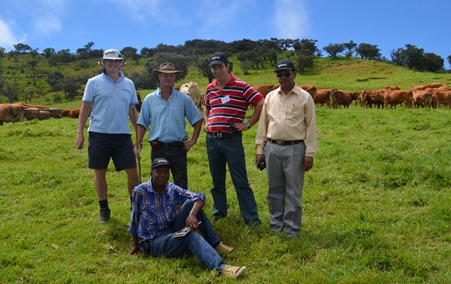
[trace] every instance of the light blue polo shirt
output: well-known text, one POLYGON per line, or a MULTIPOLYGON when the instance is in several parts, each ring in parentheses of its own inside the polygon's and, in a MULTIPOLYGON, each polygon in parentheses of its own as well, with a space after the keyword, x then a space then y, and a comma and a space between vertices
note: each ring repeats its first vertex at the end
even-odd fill
POLYGON ((92 104, 90 123, 88 131, 107 134, 132 134, 128 122, 129 110, 132 105, 138 104, 135 87, 133 81, 125 77, 122 71, 120 71, 120 78, 115 82, 111 77, 107 76, 104 72, 88 80, 82 100, 82 102, 92 104))
POLYGON ((188 136, 186 132, 186 123, 185 116, 192 127, 197 122, 203 118, 203 117, 199 110, 188 95, 173 88, 170 98, 167 101, 162 98, 160 87, 155 91, 146 96, 143 102, 138 120, 138 124, 142 125, 147 130, 151 124, 152 126, 148 137, 148 141, 157 140, 164 143, 180 142, 188 139, 188 136))

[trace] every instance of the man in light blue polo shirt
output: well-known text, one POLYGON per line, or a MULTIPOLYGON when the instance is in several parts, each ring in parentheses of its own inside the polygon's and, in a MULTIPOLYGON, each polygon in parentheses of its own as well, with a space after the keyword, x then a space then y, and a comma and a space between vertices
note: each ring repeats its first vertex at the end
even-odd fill
POLYGON ((188 190, 187 163, 187 153, 198 140, 203 121, 202 115, 190 97, 186 94, 175 89, 174 85, 178 78, 177 75, 182 72, 175 69, 174 63, 168 62, 164 62, 155 70, 152 73, 156 81, 159 82, 159 87, 156 91, 149 94, 144 100, 141 109, 137 124, 137 143, 134 150, 138 157, 142 147, 142 140, 148 128, 150 127, 150 132, 147 140, 151 143, 151 161, 161 156, 170 162, 174 184, 188 190), (186 131, 186 124, 185 117, 194 128, 193 135, 189 141, 186 131))
POLYGON ((85 89, 80 110, 76 143, 78 149, 83 148, 84 140, 84 129, 89 116, 91 117, 89 128, 88 167, 94 170, 94 184, 100 207, 100 216, 99 223, 104 223, 110 221, 110 211, 107 199, 108 188, 106 178, 106 174, 110 158, 112 159, 117 171, 125 170, 128 178, 127 187, 130 199, 134 188, 139 182, 135 156, 133 152, 133 144, 131 138, 132 133, 129 127, 128 120, 129 117, 136 130, 136 122, 138 115, 135 107, 138 103, 135 87, 133 82, 124 76, 120 68, 124 63, 124 59, 119 51, 115 49, 109 49, 104 51, 103 57, 98 64, 104 66, 102 73, 88 80, 85 89))

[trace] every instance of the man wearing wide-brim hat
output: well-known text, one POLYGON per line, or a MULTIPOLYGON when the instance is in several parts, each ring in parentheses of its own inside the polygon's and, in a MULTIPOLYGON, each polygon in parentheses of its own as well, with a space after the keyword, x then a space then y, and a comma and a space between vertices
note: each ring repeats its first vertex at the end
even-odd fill
POLYGON ((188 189, 187 164, 187 153, 197 141, 200 133, 203 121, 203 117, 199 110, 190 97, 186 94, 174 88, 174 84, 182 76, 182 71, 176 69, 175 65, 171 62, 164 62, 159 65, 159 69, 154 69, 152 72, 153 77, 159 84, 159 88, 155 91, 149 94, 144 100, 138 120, 136 145, 134 151, 136 156, 139 156, 142 148, 142 141, 146 131, 150 128, 150 132, 147 140, 151 146, 151 161, 158 157, 162 157, 168 160, 171 164, 171 170, 173 178, 175 184, 185 189, 188 189), (186 119, 194 128, 193 134, 190 140, 186 131, 186 119))
POLYGON ((169 62, 165 62, 160 64, 159 69, 154 69, 152 72, 153 78, 154 78, 156 82, 160 83, 159 75, 162 74, 176 74, 176 79, 174 83, 179 80, 183 72, 180 70, 176 70, 175 66, 173 63, 169 62))

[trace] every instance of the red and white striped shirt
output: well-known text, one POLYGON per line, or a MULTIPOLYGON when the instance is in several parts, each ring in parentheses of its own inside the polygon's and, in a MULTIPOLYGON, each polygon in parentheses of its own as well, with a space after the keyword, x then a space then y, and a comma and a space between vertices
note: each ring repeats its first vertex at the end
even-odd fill
POLYGON ((221 89, 219 88, 216 80, 211 83, 206 87, 205 102, 205 107, 209 110, 208 123, 208 132, 228 132, 231 128, 231 123, 243 123, 249 105, 256 106, 259 101, 264 100, 264 96, 247 83, 237 78, 232 74, 230 74, 231 78, 227 85, 221 89))

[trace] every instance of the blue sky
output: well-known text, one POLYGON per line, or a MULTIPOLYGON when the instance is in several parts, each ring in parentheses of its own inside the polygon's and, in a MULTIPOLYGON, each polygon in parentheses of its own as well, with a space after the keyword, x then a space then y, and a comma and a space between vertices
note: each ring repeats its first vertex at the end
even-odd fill
POLYGON ((14 49, 13 44, 24 43, 41 51, 50 46, 57 51, 68 48, 73 53, 90 42, 94 42, 94 49, 123 48, 129 46, 137 48, 138 52, 144 47, 152 48, 159 44, 178 45, 193 39, 213 39, 229 42, 246 38, 253 40, 276 38, 310 39, 317 40, 317 46, 321 49, 330 43, 342 43, 351 41, 376 45, 380 48, 383 55, 390 60, 390 51, 410 44, 441 56, 445 61, 445 67, 449 66, 446 58, 451 54, 451 43, 449 17, 451 10, 450 0, 290 0, 93 0, 0 0, 0 46, 8 51, 14 49))

